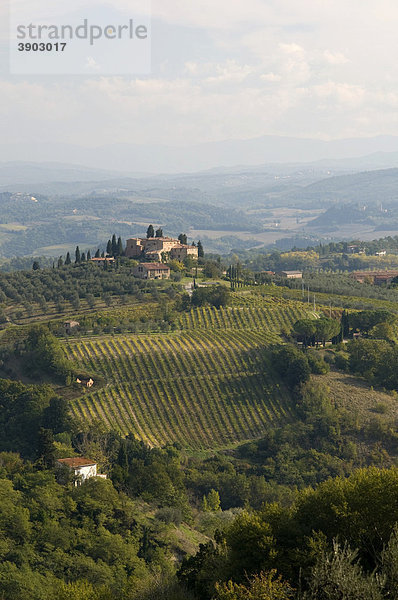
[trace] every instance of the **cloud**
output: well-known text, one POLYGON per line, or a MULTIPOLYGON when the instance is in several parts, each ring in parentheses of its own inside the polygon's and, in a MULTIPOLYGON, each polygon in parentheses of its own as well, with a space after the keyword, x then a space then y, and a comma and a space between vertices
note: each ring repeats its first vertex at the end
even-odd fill
POLYGON ((349 60, 342 52, 330 52, 329 50, 325 50, 323 54, 324 57, 327 62, 332 65, 340 65, 345 64, 350 61, 349 60))
MULTIPOLYGON (((96 62, 90 62, 92 76, 86 78, 10 78, 4 69, 0 83, 0 107, 2 115, 1 128, 3 136, 28 141, 40 136, 96 145, 119 142, 183 144, 237 137, 244 138, 267 134, 326 137, 343 137, 347 135, 373 135, 379 133, 398 133, 398 75, 393 58, 398 54, 398 5, 391 0, 380 0, 376 3, 353 0, 348 4, 342 0, 279 0, 202 0, 196 3, 185 0, 152 0, 154 61, 152 75, 148 77, 95 77, 96 62)), ((130 15, 142 8, 142 0, 104 0, 105 7, 130 15)), ((56 8, 76 12, 84 0, 68 0, 67 5, 48 0, 40 0, 41 9, 52 16, 56 8)), ((5 7, 0 6, 0 30, 4 40, 5 7)), ((98 0, 87 0, 93 7, 98 0)), ((33 0, 24 4, 31 9, 33 0)))

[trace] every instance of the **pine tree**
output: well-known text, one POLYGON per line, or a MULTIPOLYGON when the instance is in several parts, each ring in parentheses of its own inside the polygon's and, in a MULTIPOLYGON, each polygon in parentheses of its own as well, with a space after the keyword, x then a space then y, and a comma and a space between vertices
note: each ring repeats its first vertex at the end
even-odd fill
POLYGON ((199 258, 203 258, 204 256, 204 251, 203 246, 200 240, 199 240, 197 245, 198 251, 198 256, 199 258))
POLYGON ((155 234, 157 238, 162 238, 163 236, 163 232, 162 228, 159 228, 156 230, 156 234, 155 234))
POLYGON ((65 265, 70 265, 71 263, 71 259, 70 254, 68 251, 66 257, 65 261, 65 265))
POLYGON ((148 229, 147 230, 147 238, 153 238, 155 235, 154 229, 152 225, 149 225, 148 229))
POLYGON ((77 246, 75 252, 75 262, 76 264, 80 264, 81 262, 81 258, 79 246, 77 246))

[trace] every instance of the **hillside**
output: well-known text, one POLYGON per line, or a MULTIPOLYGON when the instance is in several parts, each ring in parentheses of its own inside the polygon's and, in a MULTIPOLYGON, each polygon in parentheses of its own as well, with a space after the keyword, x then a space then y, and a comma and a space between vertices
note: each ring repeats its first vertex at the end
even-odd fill
POLYGON ((308 312, 304 304, 274 299, 259 307, 241 306, 226 309, 200 308, 184 314, 180 322, 181 331, 170 334, 162 334, 95 337, 65 342, 66 355, 89 372, 100 374, 107 382, 106 387, 85 394, 73 402, 72 409, 76 417, 91 420, 99 419, 108 426, 124 434, 131 433, 151 445, 162 445, 172 441, 194 450, 229 446, 262 436, 270 424, 276 425, 291 419, 294 414, 288 394, 268 366, 266 348, 281 341, 280 333, 308 312))

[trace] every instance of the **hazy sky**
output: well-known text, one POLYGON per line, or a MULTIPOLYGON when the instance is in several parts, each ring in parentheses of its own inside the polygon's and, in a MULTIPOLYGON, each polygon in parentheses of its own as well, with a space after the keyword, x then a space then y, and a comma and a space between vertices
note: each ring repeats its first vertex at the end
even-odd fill
MULTIPOLYGON (((143 77, 11 76, 7 73, 6 49, 7 41, 7 15, 3 3, 0 11, 2 54, 0 85, 0 131, 3 143, 7 141, 26 143, 37 139, 87 145, 104 145, 117 142, 161 144, 186 144, 273 134, 302 137, 331 138, 371 136, 381 134, 398 134, 398 4, 390 0, 152 0, 153 32, 153 65, 151 75, 143 77)), ((140 3, 133 0, 114 0, 106 3, 130 16, 140 3)), ((65 7, 65 0, 41 0, 44 13, 47 5, 51 15, 55 15, 57 5, 65 7)), ((80 9, 86 0, 68 0, 67 7, 80 9)))

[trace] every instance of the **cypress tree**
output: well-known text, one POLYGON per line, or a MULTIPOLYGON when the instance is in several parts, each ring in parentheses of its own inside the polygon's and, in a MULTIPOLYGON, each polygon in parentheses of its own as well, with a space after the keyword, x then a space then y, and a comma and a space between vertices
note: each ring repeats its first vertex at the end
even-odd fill
POLYGON ((88 250, 87 255, 87 261, 90 261, 91 259, 91 254, 90 250, 88 250))
POLYGON ((95 258, 100 258, 100 251, 98 248, 95 254, 95 258))
POLYGON ((162 238, 163 236, 163 232, 162 228, 159 228, 156 230, 156 234, 155 234, 157 238, 162 238))
POLYGON ((118 238, 117 247, 117 256, 123 256, 124 254, 124 250, 122 241, 121 237, 118 238))
POLYGON ((203 246, 200 240, 199 240, 197 245, 198 249, 198 256, 199 258, 203 258, 204 256, 204 251, 203 246))
POLYGON ((70 254, 68 251, 66 257, 65 261, 65 265, 70 265, 71 263, 71 259, 70 254))
POLYGON ((76 264, 80 264, 81 262, 81 258, 79 246, 77 246, 75 252, 75 262, 76 264))
POLYGON ((86 260, 86 256, 84 252, 81 254, 81 262, 85 262, 86 260))
POLYGON ((111 240, 108 240, 106 250, 107 254, 110 255, 112 254, 112 244, 111 240))
POLYGON ((114 233, 112 237, 111 248, 111 253, 113 257, 116 257, 117 253, 117 243, 116 236, 114 233))
POLYGON ((149 225, 148 229, 147 230, 147 238, 151 238, 155 237, 155 234, 154 229, 152 225, 149 225))

